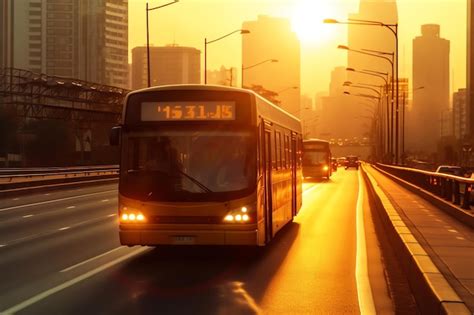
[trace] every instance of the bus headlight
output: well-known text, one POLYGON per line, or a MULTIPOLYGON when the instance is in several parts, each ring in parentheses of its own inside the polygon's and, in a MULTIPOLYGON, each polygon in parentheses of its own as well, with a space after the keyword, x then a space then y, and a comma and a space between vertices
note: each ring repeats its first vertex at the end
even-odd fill
POLYGON ((330 168, 326 165, 324 165, 323 168, 324 171, 328 171, 329 169, 330 168))
POLYGON ((249 223, 251 220, 251 216, 249 215, 249 211, 248 207, 240 207, 242 208, 238 209, 232 211, 224 217, 224 222, 231 223, 249 223))
POLYGON ((146 218, 140 211, 133 209, 128 208, 123 206, 120 217, 120 221, 123 223, 130 223, 145 222, 146 218))

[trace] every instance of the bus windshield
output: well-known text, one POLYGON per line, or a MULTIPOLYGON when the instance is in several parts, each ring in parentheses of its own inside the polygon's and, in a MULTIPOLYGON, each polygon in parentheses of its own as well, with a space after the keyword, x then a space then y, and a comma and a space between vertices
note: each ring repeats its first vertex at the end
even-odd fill
POLYGON ((170 131, 148 133, 129 135, 126 156, 122 170, 123 174, 120 185, 120 191, 125 196, 146 201, 218 201, 230 198, 239 198, 252 191, 255 185, 256 177, 255 153, 251 134, 247 132, 207 131, 170 131))

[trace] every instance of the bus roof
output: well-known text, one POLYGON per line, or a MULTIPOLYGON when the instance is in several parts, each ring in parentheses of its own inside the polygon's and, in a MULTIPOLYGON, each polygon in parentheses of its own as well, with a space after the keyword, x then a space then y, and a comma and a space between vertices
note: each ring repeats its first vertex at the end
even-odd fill
POLYGON ((145 92, 166 91, 178 91, 180 90, 184 91, 188 90, 215 91, 220 91, 224 92, 228 91, 245 93, 255 97, 257 106, 257 110, 263 117, 271 120, 281 125, 292 129, 299 132, 302 131, 300 120, 296 117, 266 99, 253 91, 249 89, 245 89, 234 87, 206 84, 176 84, 174 85, 166 85, 151 87, 133 91, 127 94, 126 101, 132 95, 145 92))
POLYGON ((303 140, 303 143, 310 143, 312 142, 325 143, 329 144, 330 142, 326 140, 311 138, 313 139, 307 139, 303 140))

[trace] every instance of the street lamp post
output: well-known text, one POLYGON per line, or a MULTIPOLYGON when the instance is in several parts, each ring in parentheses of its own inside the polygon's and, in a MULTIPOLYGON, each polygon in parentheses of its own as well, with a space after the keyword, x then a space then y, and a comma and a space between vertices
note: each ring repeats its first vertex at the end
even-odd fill
POLYGON ((175 0, 172 2, 166 3, 166 4, 155 7, 149 8, 149 5, 147 1, 146 6, 146 26, 147 46, 147 84, 149 88, 151 85, 151 66, 150 57, 149 36, 149 11, 151 11, 159 9, 176 3, 180 1, 179 0, 175 0))
MULTIPOLYGON (((397 90, 396 99, 396 128, 398 131, 399 115, 399 48, 398 27, 398 23, 391 24, 385 23, 378 21, 367 20, 353 19, 349 19, 343 22, 333 19, 326 19, 322 22, 330 24, 345 24, 350 25, 373 26, 378 26, 386 28, 392 32, 395 38, 396 49, 395 53, 396 57, 396 73, 395 77, 396 81, 396 92, 397 90)), ((396 163, 398 163, 398 153, 395 158, 396 163)), ((396 148, 397 154, 398 152, 398 142, 396 148)), ((392 79, 393 77, 393 70, 392 72, 392 79)))
POLYGON ((376 110, 377 114, 374 119, 374 124, 375 144, 376 142, 375 151, 375 155, 381 158, 381 154, 383 151, 383 131, 381 125, 382 121, 381 114, 381 102, 382 98, 380 93, 376 90, 370 87, 360 86, 354 86, 350 84, 345 84, 351 82, 347 82, 343 85, 346 86, 360 88, 365 88, 377 92, 378 96, 367 94, 353 94, 347 91, 343 91, 345 95, 350 95, 358 97, 367 98, 372 100, 376 100, 377 102, 373 104, 378 108, 376 110))
POLYGON ((206 37, 204 43, 204 45, 205 54, 204 55, 204 83, 207 84, 207 45, 218 41, 223 39, 238 32, 240 32, 240 34, 248 34, 251 32, 248 30, 243 29, 240 29, 233 31, 216 39, 209 41, 208 42, 206 37))
POLYGON ((246 67, 245 68, 242 62, 241 71, 241 86, 243 89, 244 85, 244 71, 258 66, 268 62, 275 63, 279 61, 276 59, 267 59, 263 61, 262 61, 250 66, 246 67))
POLYGON ((394 61, 387 57, 379 53, 375 53, 362 50, 358 50, 352 49, 344 45, 340 45, 336 48, 343 49, 349 51, 366 55, 374 57, 383 59, 390 63, 391 67, 392 80, 391 85, 392 95, 391 110, 390 108, 391 115, 387 114, 389 116, 390 116, 388 128, 389 132, 389 142, 388 146, 389 148, 390 160, 392 159, 393 153, 393 146, 394 142, 393 131, 394 122, 393 115, 394 110, 393 105, 393 99, 395 96, 394 89, 395 89, 393 77, 394 77, 394 61))
MULTIPOLYGON (((389 84, 388 86, 389 78, 389 73, 371 70, 363 69, 365 70, 358 70, 349 67, 345 69, 348 71, 377 77, 383 80, 385 83, 386 91, 385 89, 386 99, 386 128, 383 129, 386 130, 386 134, 384 138, 386 143, 384 143, 384 147, 386 147, 386 153, 389 154, 391 145, 390 140, 390 118, 389 111, 390 113, 389 90, 389 84)), ((393 101, 393 94, 392 96, 392 103, 393 101)))

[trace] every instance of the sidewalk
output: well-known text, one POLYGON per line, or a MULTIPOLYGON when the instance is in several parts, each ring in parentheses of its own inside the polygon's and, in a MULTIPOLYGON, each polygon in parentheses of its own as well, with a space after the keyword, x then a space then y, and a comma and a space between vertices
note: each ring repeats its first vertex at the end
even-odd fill
MULTIPOLYGON (((458 221, 419 196, 409 191, 393 181, 382 173, 367 165, 363 169, 374 178, 380 188, 385 194, 411 233, 422 247, 437 268, 472 313, 474 313, 474 230, 458 221)), ((424 267, 429 271, 429 262, 424 266, 420 266, 420 270, 424 267)))

